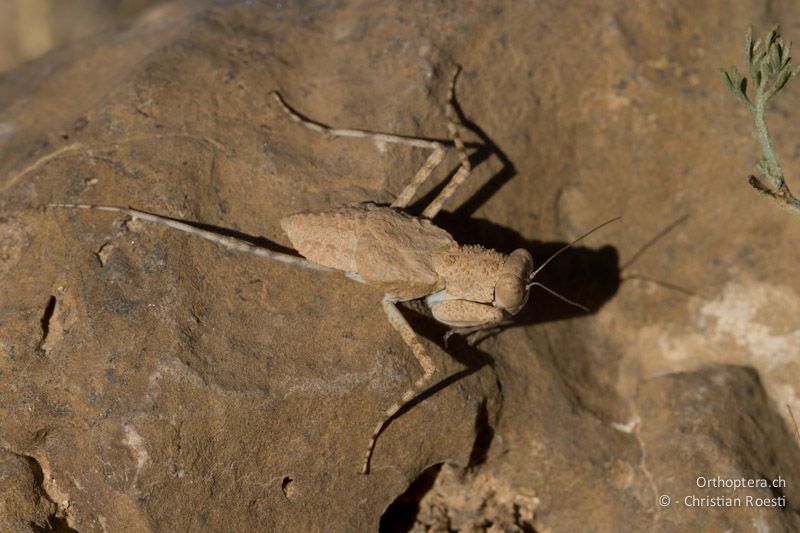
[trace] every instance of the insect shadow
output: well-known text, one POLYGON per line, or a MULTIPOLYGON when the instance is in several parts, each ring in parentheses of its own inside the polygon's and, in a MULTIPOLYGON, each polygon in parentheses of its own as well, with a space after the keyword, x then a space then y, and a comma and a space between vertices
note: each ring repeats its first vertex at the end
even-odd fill
MULTIPOLYGON (((558 266, 554 265, 551 274, 545 268, 536 278, 550 288, 582 303, 594 313, 613 297, 621 284, 618 252, 613 246, 605 246, 597 250, 581 247, 570 248, 560 255, 558 266)), ((408 305, 403 308, 403 313, 417 334, 437 345, 465 368, 445 377, 421 392, 387 421, 387 425, 415 406, 455 383, 487 367, 495 368, 494 358, 481 348, 479 343, 472 345, 467 338, 456 335, 446 342, 445 337, 449 329, 422 311, 423 305, 408 305)), ((566 244, 561 242, 547 242, 528 240, 512 230, 485 220, 469 218, 465 220, 454 214, 442 212, 437 220, 438 224, 452 233, 456 239, 467 244, 482 242, 496 249, 525 247, 532 253, 539 264, 566 244)), ((527 305, 506 328, 532 325, 587 315, 586 311, 574 307, 544 291, 532 292, 533 305, 527 305)), ((471 466, 476 466, 487 453, 490 442, 476 443, 471 466)), ((476 420, 478 436, 494 433, 487 421, 476 420)), ((492 335, 502 330, 497 328, 492 335)))

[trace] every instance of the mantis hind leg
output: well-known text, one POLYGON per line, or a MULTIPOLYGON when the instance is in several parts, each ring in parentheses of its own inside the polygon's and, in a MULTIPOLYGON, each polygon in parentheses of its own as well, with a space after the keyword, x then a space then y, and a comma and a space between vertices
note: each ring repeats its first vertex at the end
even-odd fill
MULTIPOLYGON (((443 161, 446 149, 445 145, 437 141, 407 136, 383 133, 366 130, 333 128, 310 119, 303 116, 289 106, 276 90, 272 94, 280 107, 292 120, 315 132, 331 137, 341 137, 369 139, 379 143, 392 143, 432 150, 425 162, 390 206, 401 209, 408 206, 420 187, 443 161)), ((453 145, 458 152, 461 163, 459 169, 444 189, 426 208, 423 216, 433 218, 445 202, 470 173, 471 169, 465 146, 460 136, 455 119, 455 109, 453 104, 455 83, 460 69, 456 68, 450 81, 446 109, 448 133, 453 145)))
POLYGON ((457 68, 454 73, 449 86, 448 93, 448 98, 446 106, 446 113, 448 132, 453 143, 458 153, 460 161, 460 165, 454 176, 450 180, 444 188, 430 203, 422 212, 422 216, 431 219, 435 217, 441 209, 446 200, 450 198, 461 184, 463 184, 471 173, 472 168, 466 150, 464 143, 460 136, 459 129, 456 120, 456 116, 454 100, 455 96, 455 84, 461 68, 457 68))
POLYGON ((133 219, 143 220, 152 223, 167 226, 173 229, 194 235, 216 243, 228 249, 252 254, 307 269, 330 272, 338 272, 338 270, 320 265, 307 260, 302 257, 275 251, 253 244, 244 240, 222 235, 211 231, 204 230, 193 225, 167 217, 153 214, 129 208, 110 206, 79 204, 47 204, 48 208, 82 209, 120 213, 129 216, 133 219))
POLYGON ((383 418, 371 435, 367 448, 361 470, 361 474, 369 474, 370 462, 378 436, 398 412, 420 392, 432 378, 436 370, 433 362, 414 331, 397 308, 394 300, 385 295, 382 303, 385 312, 390 323, 401 336, 406 344, 410 347, 415 357, 422 368, 424 374, 416 380, 411 387, 404 392, 400 399, 386 410, 383 418))
MULTIPOLYGON (((466 179, 471 174, 471 166, 465 145, 459 133, 459 125, 457 124, 454 100, 455 94, 455 86, 460 69, 458 66, 454 71, 449 84, 445 112, 449 136, 458 154, 460 162, 459 168, 443 189, 426 207, 421 214, 424 218, 432 219, 437 215, 445 202, 466 179)), ((397 207, 406 207, 420 186, 432 172, 435 167, 441 160, 442 154, 437 162, 431 168, 427 168, 429 162, 437 155, 435 151, 427 162, 407 186, 392 206, 397 207)))

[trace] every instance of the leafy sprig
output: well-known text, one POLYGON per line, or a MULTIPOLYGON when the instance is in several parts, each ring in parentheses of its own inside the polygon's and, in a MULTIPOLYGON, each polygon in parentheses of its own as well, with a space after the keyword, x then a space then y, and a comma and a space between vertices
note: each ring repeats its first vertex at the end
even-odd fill
POLYGON ((790 61, 791 42, 787 43, 779 35, 779 26, 775 25, 766 35, 753 42, 752 27, 748 28, 745 35, 744 59, 753 87, 753 96, 748 95, 748 78, 742 76, 736 66, 731 66, 729 73, 720 68, 723 81, 728 88, 740 101, 750 113, 754 120, 755 126, 762 149, 762 156, 756 168, 764 176, 764 182, 755 176, 749 176, 749 183, 760 192, 771 197, 782 205, 800 213, 800 201, 793 196, 785 182, 783 171, 777 157, 766 123, 766 103, 793 78, 800 75, 800 67, 792 68, 790 61))

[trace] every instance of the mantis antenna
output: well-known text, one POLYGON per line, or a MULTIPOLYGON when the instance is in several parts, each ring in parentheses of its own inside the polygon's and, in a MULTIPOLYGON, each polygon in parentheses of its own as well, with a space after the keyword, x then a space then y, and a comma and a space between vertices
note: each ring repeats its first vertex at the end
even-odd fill
POLYGON ((544 285, 533 281, 536 275, 550 263, 557 256, 577 243, 605 226, 621 219, 623 217, 619 216, 602 223, 590 230, 564 246, 554 253, 547 259, 535 270, 530 274, 526 287, 526 291, 533 286, 538 286, 554 296, 569 304, 588 312, 591 311, 585 306, 573 301, 544 285))

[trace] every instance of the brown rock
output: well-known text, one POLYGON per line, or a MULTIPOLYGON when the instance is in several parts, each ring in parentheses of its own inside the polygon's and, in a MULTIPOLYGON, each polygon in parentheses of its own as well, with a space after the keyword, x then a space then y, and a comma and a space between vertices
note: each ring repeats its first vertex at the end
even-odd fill
POLYGON ((0 525, 3 531, 16 532, 30 531, 32 527, 37 527, 43 530, 59 521, 57 515, 58 509, 56 504, 50 500, 43 487, 43 474, 40 466, 34 458, 16 454, 3 450, 0 454, 0 499, 0 525))
POLYGON ((793 502, 799 501, 798 487, 791 482, 800 475, 800 457, 796 453, 795 437, 778 414, 773 410, 755 371, 745 367, 719 366, 692 373, 678 373, 652 379, 642 385, 640 403, 643 420, 640 435, 642 463, 653 483, 653 488, 664 500, 655 522, 668 530, 696 529, 712 523, 718 529, 744 530, 752 528, 754 523, 767 530, 796 530, 800 524, 793 502))

